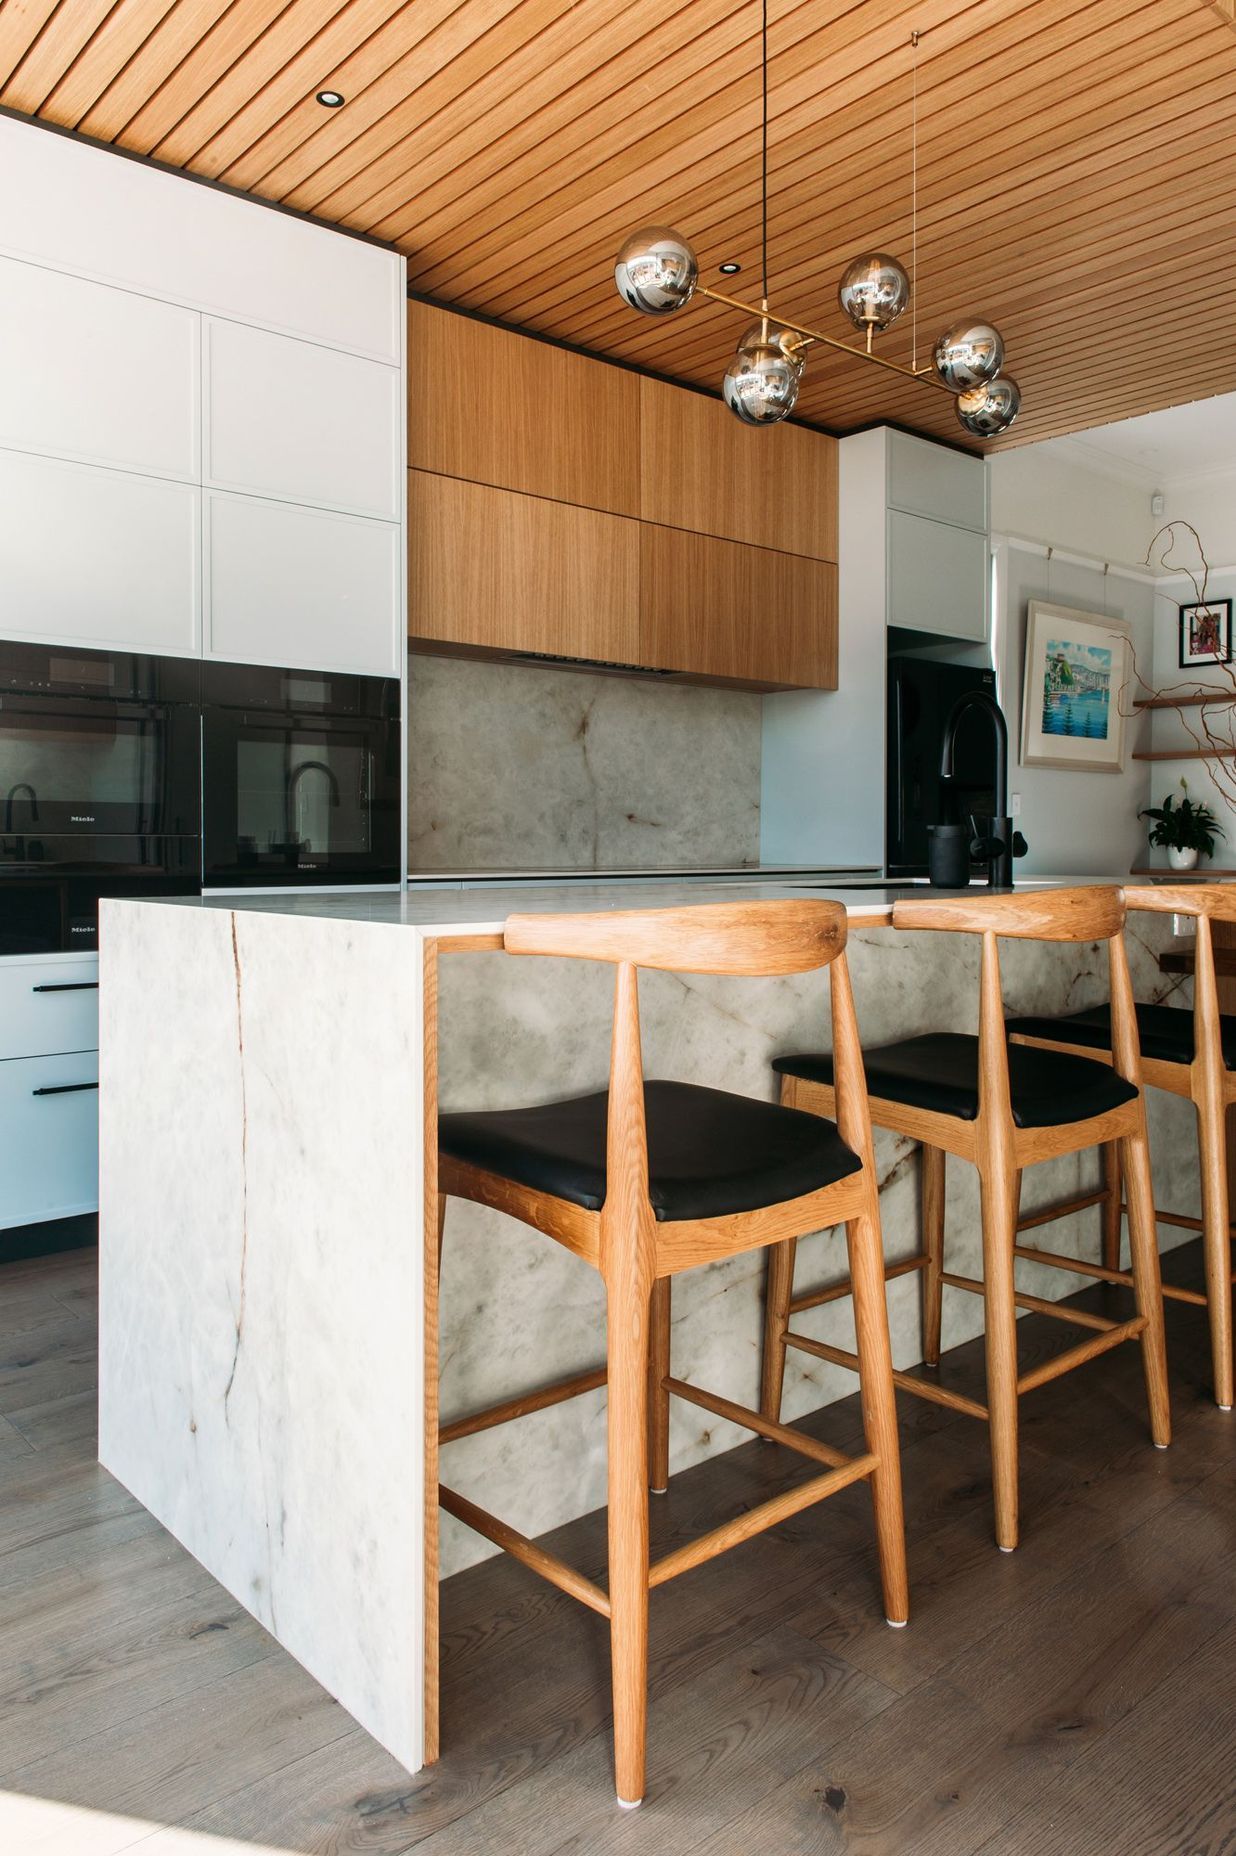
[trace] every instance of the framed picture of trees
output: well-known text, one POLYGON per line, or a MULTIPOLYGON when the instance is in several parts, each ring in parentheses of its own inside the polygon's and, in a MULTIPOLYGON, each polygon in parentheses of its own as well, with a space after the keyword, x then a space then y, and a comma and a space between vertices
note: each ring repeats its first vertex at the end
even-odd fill
POLYGON ((1129 676, 1129 638, 1123 625, 1103 615, 1059 607, 1040 601, 1029 602, 1022 713, 1021 764, 1078 771, 1119 772, 1123 769, 1124 735, 1123 693, 1129 676))

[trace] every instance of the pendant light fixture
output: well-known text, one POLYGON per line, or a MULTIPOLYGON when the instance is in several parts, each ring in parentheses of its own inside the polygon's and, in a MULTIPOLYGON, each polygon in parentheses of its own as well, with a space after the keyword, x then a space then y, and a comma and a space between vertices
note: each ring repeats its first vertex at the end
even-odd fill
MULTIPOLYGON (((1018 415, 1021 395, 1015 381, 1003 374, 1004 345, 1000 332, 983 318, 964 318, 951 325, 934 344, 931 366, 919 367, 915 351, 909 367, 873 352, 874 337, 886 331, 911 303, 911 277, 898 259, 880 250, 863 253, 848 263, 838 285, 838 305, 865 339, 860 348, 771 312, 768 287, 768 0, 761 0, 761 300, 758 308, 700 284, 697 255, 688 239, 667 225, 644 226, 626 239, 615 264, 615 282, 625 303, 644 314, 663 315, 681 310, 696 294, 751 317, 723 379, 724 401, 744 424, 765 425, 779 422, 793 411, 810 347, 821 344, 954 395, 959 422, 973 437, 990 438, 1007 431, 1018 415)), ((912 186, 915 259, 917 255, 917 50, 920 34, 910 34, 914 57, 912 186)))

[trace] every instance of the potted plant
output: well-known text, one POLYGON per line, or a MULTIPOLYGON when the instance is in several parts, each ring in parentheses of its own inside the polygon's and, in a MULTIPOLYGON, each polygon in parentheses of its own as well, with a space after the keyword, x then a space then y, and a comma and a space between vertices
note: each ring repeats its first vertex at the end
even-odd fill
POLYGON ((1149 836, 1150 845, 1167 847, 1171 868, 1180 871, 1191 870, 1196 866, 1200 852, 1213 857, 1216 837, 1223 837, 1225 833, 1208 805, 1194 803, 1188 796, 1187 782, 1183 777, 1179 782, 1184 797, 1176 804, 1171 793, 1166 796, 1161 807, 1143 809, 1138 815, 1155 821, 1149 836))

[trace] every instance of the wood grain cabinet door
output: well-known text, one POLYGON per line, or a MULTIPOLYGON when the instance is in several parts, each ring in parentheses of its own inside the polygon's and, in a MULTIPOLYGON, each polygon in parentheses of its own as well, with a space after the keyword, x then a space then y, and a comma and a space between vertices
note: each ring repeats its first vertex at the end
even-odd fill
POLYGON ((837 442, 828 435, 786 423, 759 430, 740 424, 719 399, 647 378, 640 380, 641 517, 646 521, 827 561, 837 561, 837 442))
POLYGON ((624 664, 638 664, 639 524, 632 520, 573 505, 414 470, 409 472, 409 635, 415 640, 455 644, 486 652, 535 652, 624 664))
POLYGON ((634 517, 639 511, 639 378, 634 374, 547 343, 414 302, 409 305, 409 463, 411 467, 634 517), (441 392, 427 401, 419 384, 427 380, 441 383, 441 392))
POLYGON ((830 563, 646 523, 641 525, 640 663, 762 689, 837 688, 837 569, 830 563))

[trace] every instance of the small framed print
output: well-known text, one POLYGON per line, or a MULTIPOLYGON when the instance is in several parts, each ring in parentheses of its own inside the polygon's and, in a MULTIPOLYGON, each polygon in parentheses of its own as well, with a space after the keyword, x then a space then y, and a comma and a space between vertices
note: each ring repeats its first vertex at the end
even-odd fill
POLYGON ((1186 668, 1228 664, 1232 659, 1232 600, 1228 598, 1179 606, 1179 667, 1186 668))

